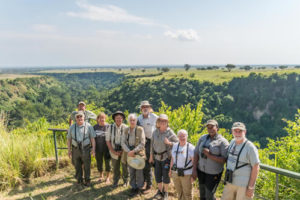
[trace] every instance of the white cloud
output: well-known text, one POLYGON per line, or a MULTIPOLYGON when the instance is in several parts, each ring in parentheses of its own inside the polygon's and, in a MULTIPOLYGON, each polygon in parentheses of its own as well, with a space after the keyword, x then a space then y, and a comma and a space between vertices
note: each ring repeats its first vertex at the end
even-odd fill
POLYGON ((32 26, 33 30, 40 32, 45 32, 49 33, 52 32, 56 32, 57 28, 55 26, 46 24, 35 24, 32 26))
POLYGON ((195 30, 191 29, 186 29, 188 30, 183 30, 169 31, 165 32, 164 35, 173 39, 179 40, 182 41, 199 41, 200 39, 199 35, 198 34, 195 30))
POLYGON ((125 10, 119 7, 113 5, 109 5, 97 6, 89 4, 85 2, 77 2, 78 7, 82 9, 84 11, 74 12, 67 12, 67 15, 73 17, 77 17, 91 20, 96 21, 112 22, 125 23, 134 23, 146 25, 158 25, 151 21, 151 20, 133 15, 129 13, 125 10))

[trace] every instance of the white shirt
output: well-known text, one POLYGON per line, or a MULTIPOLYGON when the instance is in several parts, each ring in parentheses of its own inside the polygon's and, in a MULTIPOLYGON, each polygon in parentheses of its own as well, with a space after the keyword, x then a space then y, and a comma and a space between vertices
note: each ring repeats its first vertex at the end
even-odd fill
MULTIPOLYGON (((173 145, 172 152, 173 165, 176 164, 177 168, 183 168, 187 168, 193 165, 192 161, 185 167, 185 164, 187 152, 187 142, 184 146, 180 146, 179 143, 177 143, 173 145), (178 145, 179 145, 177 158, 177 162, 176 159, 176 154, 178 145)), ((194 155, 194 151, 195 147, 191 144, 189 144, 188 152, 188 156, 187 163, 191 160, 193 159, 194 155)), ((185 175, 191 175, 192 173, 192 168, 184 171, 185 175)))
POLYGON ((156 121, 158 117, 156 114, 152 113, 150 113, 147 118, 144 118, 143 115, 140 115, 138 118, 139 125, 143 127, 144 129, 145 134, 146 138, 150 139, 152 138, 152 134, 156 127, 156 121))

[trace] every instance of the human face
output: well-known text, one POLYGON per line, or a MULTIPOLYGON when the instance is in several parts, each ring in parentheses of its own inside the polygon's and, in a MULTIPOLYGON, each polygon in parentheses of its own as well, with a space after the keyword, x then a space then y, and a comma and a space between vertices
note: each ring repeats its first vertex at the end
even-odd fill
POLYGON ((145 117, 146 116, 148 115, 150 110, 150 106, 143 106, 141 107, 142 113, 145 117))
POLYGON ((232 133, 234 137, 237 142, 241 142, 245 139, 246 131, 247 130, 236 129, 232 129, 232 133))
POLYGON ((216 125, 213 125, 209 124, 206 126, 208 133, 211 135, 209 136, 213 136, 217 133, 218 129, 216 125))
POLYGON ((76 118, 76 122, 78 125, 82 125, 84 122, 84 116, 80 115, 77 115, 76 118))
POLYGON ((122 124, 123 120, 123 119, 122 115, 116 115, 114 119, 115 119, 115 122, 117 126, 120 126, 122 124))
POLYGON ((85 111, 86 108, 84 104, 82 104, 82 103, 78 105, 78 110, 85 111))
POLYGON ((98 124, 102 126, 104 126, 105 125, 106 117, 105 115, 100 115, 100 116, 97 120, 98 124))
POLYGON ((187 141, 187 135, 183 133, 180 133, 178 136, 180 144, 182 145, 186 145, 185 144, 187 141))
POLYGON ((135 127, 137 123, 137 119, 132 117, 129 119, 130 128, 134 128, 135 127))
POLYGON ((159 126, 160 131, 162 132, 166 130, 168 126, 168 121, 166 120, 159 120, 158 124, 159 126))

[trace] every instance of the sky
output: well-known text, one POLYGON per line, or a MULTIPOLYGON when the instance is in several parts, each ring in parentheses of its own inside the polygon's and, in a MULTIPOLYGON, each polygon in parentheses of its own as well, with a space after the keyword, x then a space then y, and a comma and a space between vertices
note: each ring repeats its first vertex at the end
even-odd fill
POLYGON ((186 64, 197 65, 254 64, 300 64, 300 0, 294 0, 138 0, 21 0, 0 0, 0 67, 53 66, 94 66, 181 65, 186 64))

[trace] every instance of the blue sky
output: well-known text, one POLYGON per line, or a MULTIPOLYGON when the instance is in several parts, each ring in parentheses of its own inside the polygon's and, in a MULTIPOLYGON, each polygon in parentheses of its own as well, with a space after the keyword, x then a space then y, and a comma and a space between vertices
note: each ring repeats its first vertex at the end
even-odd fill
POLYGON ((66 0, 0 0, 0 67, 19 66, 31 66, 112 65, 157 65, 174 64, 179 65, 187 63, 192 64, 300 64, 300 0, 294 0, 205 0, 116 0, 80 0, 76 1, 66 0))

